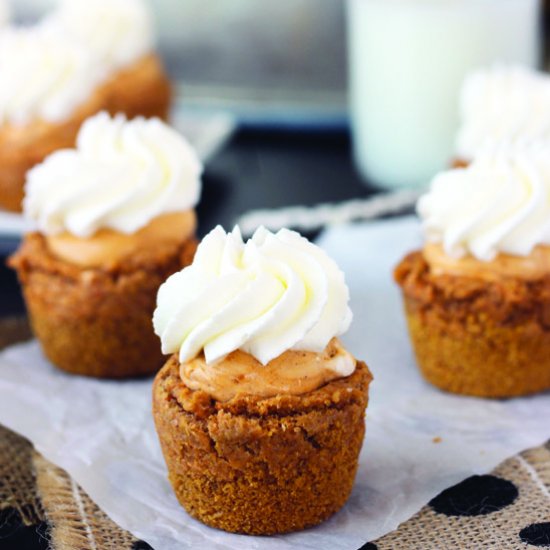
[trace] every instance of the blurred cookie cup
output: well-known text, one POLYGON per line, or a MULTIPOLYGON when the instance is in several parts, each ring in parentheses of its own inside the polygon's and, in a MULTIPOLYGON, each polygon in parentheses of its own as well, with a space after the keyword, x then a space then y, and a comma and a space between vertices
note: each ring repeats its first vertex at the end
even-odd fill
POLYGON ((13 211, 21 211, 26 172, 56 150, 74 147, 77 134, 84 120, 103 110, 116 114, 120 112, 131 118, 138 116, 167 118, 171 102, 171 85, 159 57, 155 52, 152 19, 143 0, 63 0, 52 13, 35 26, 5 28, 0 34, 0 207, 13 211))
POLYGON ((351 316, 343 274, 325 253, 293 231, 282 230, 275 234, 261 228, 244 244, 237 228, 227 235, 219 226, 202 240, 192 265, 171 277, 160 287, 153 322, 164 352, 173 354, 156 376, 153 389, 153 413, 170 480, 178 500, 189 514, 210 526, 231 532, 264 535, 300 530, 324 521, 344 505, 352 489, 365 429, 364 419, 371 375, 366 365, 352 356, 336 337, 349 327, 351 316))
POLYGON ((55 150, 73 146, 78 129, 84 120, 106 106, 106 98, 99 88, 105 74, 92 55, 78 43, 40 28, 4 29, 0 34, 0 207, 15 211, 20 211, 26 172, 55 150))
POLYGON ((550 390, 550 150, 547 143, 511 147, 505 146, 479 156, 467 168, 448 171, 435 177, 429 192, 417 204, 427 240, 424 248, 407 255, 396 268, 394 276, 402 291, 410 335, 419 368, 426 379, 443 390, 473 396, 501 398, 525 395, 550 390))
POLYGON ((184 138, 159 120, 138 118, 128 122, 123 116, 111 118, 103 112, 86 121, 79 133, 76 149, 57 151, 29 173, 24 204, 26 216, 36 224, 38 230, 26 235, 20 248, 8 262, 16 269, 21 283, 32 327, 47 357, 60 369, 76 374, 99 377, 122 378, 154 373, 161 366, 163 359, 150 321, 158 288, 167 277, 191 262, 196 248, 194 207, 199 199, 201 166, 194 152, 184 138))

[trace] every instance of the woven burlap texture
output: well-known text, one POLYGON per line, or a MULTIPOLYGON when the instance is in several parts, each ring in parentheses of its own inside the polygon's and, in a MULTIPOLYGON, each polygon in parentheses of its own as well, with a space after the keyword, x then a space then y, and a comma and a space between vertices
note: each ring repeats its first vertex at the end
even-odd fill
MULTIPOLYGON (((50 526, 47 533, 52 550, 130 550, 136 547, 137 539, 127 532, 121 529, 104 514, 90 499, 87 495, 65 472, 42 457, 27 440, 0 426, 0 510, 12 508, 20 514, 24 524, 29 526, 47 520, 50 526)), ((12 344, 28 339, 31 334, 27 320, 23 318, 8 318, 0 321, 0 349, 12 344)))
MULTIPOLYGON (((5 429, 0 426, 0 510, 12 508, 20 515, 25 525, 32 525, 44 520, 44 513, 35 489, 35 479, 32 462, 33 447, 28 441, 5 429)), ((22 317, 2 319, 0 323, 0 350, 9 345, 27 339, 30 335, 30 329, 26 319, 22 317)))
POLYGON ((42 457, 39 453, 34 453, 33 458, 37 482, 37 489, 40 496, 49 521, 51 525, 50 538, 53 550, 119 550, 132 549, 137 541, 131 534, 120 528, 97 507, 75 481, 70 478, 65 472, 42 457))
POLYGON ((378 550, 409 549, 435 550, 450 549, 472 549, 516 550, 535 547, 526 545, 519 539, 520 530, 534 523, 550 521, 550 445, 526 451, 506 461, 492 473, 513 483, 519 489, 519 496, 513 504, 493 513, 475 517, 449 517, 437 513, 428 506, 424 507, 418 514, 400 526, 398 530, 387 535, 376 541, 378 550))
POLYGON ((43 521, 45 517, 41 502, 36 491, 36 483, 34 471, 32 464, 33 448, 29 442, 10 431, 0 426, 0 510, 13 509, 19 513, 25 525, 29 526, 43 521))

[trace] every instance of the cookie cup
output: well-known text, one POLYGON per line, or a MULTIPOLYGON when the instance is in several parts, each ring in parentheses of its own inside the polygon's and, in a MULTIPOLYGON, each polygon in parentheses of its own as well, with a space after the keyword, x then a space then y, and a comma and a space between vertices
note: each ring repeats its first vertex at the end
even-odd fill
POLYGON ((317 524, 328 518, 343 506, 349 495, 354 481, 365 430, 365 410, 368 400, 368 387, 372 377, 366 365, 358 361, 354 374, 330 382, 314 391, 299 396, 283 395, 265 398, 249 395, 238 395, 226 402, 217 401, 204 391, 188 389, 179 376, 180 365, 176 356, 172 356, 156 376, 153 389, 153 413, 171 484, 179 501, 189 514, 209 526, 237 533, 264 535, 300 530, 317 524))
POLYGON ((502 398, 526 395, 550 389, 550 276, 528 281, 517 277, 506 277, 493 281, 470 277, 446 274, 433 274, 421 251, 408 254, 396 268, 394 275, 402 290, 406 316, 410 335, 419 368, 426 379, 439 388, 454 393, 481 397, 502 398))
POLYGON ((130 119, 140 116, 148 118, 157 117, 167 121, 171 105, 172 95, 172 87, 159 57, 155 54, 150 54, 141 58, 129 66, 115 73, 103 86, 103 91, 107 99, 107 109, 111 114, 124 113, 130 119))
POLYGON ((8 262, 18 273, 33 330, 49 360, 60 369, 75 374, 106 378, 121 378, 141 376, 156 372, 164 362, 158 339, 154 334, 151 322, 158 288, 167 277, 192 261, 196 247, 196 241, 190 238, 178 247, 160 247, 152 253, 136 254, 122 262, 99 268, 84 268, 57 258, 49 250, 45 237, 37 232, 26 236, 19 250, 8 262))

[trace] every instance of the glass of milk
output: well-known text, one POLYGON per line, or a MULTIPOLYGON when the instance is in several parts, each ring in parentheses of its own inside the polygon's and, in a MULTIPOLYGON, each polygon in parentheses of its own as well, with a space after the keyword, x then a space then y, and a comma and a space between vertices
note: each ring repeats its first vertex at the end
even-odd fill
POLYGON ((458 100, 460 87, 466 74, 473 69, 499 62, 510 62, 538 66, 541 54, 540 26, 541 0, 348 0, 348 26, 350 69, 350 101, 355 161, 360 172, 368 182, 387 188, 425 185, 436 172, 448 165, 452 158, 458 122, 458 100))

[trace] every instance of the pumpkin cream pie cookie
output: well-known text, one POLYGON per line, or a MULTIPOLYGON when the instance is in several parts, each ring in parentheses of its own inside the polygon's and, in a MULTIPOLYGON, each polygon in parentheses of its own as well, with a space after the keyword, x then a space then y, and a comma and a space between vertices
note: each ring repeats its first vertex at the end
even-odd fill
POLYGON ((159 289, 153 326, 161 339, 163 352, 172 355, 156 377, 153 390, 153 413, 174 493, 188 513, 210 526, 237 533, 272 534, 300 530, 324 521, 344 505, 352 489, 365 429, 364 419, 371 375, 366 365, 347 351, 337 337, 347 329, 351 320, 347 289, 342 272, 324 252, 293 231, 282 230, 275 234, 261 228, 245 244, 237 228, 227 235, 219 226, 202 240, 192 265, 171 276, 159 289))
POLYGON ((122 115, 112 118, 103 112, 86 121, 79 133, 76 148, 55 152, 28 174, 24 214, 37 225, 37 231, 26 235, 19 250, 9 261, 19 274, 32 326, 45 354, 56 366, 71 373, 101 377, 119 378, 153 373, 161 366, 163 359, 151 322, 158 287, 170 275, 191 262, 196 248, 194 207, 199 199, 201 166, 194 152, 184 138, 159 120, 138 118, 128 122, 122 115))
POLYGON ((430 192, 419 200, 418 209, 426 235, 426 243, 423 249, 407 255, 395 269, 395 278, 402 290, 409 329, 418 364, 425 378, 435 385, 450 392, 485 397, 513 397, 550 389, 550 149, 547 144, 534 144, 526 147, 503 147, 479 156, 466 168, 452 170, 438 175, 433 182, 430 192))

